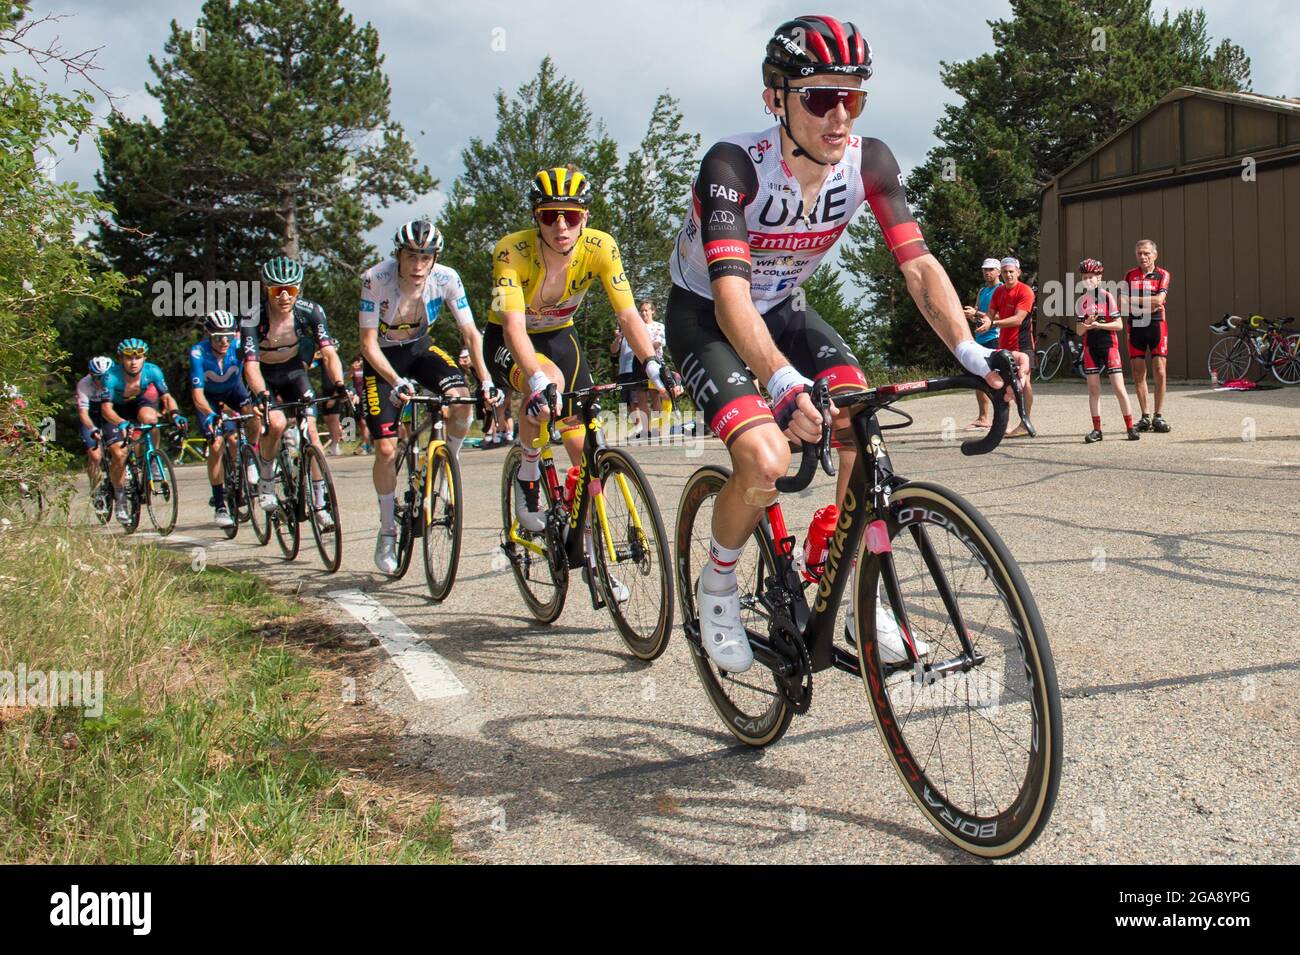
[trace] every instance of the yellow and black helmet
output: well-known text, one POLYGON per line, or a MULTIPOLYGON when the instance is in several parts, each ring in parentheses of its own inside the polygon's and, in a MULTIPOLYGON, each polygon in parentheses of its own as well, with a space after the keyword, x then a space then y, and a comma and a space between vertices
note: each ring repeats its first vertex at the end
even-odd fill
POLYGON ((591 195, 590 182, 586 175, 572 164, 539 170, 532 179, 530 190, 531 207, 535 211, 540 207, 548 203, 576 205, 585 209, 589 206, 591 195))

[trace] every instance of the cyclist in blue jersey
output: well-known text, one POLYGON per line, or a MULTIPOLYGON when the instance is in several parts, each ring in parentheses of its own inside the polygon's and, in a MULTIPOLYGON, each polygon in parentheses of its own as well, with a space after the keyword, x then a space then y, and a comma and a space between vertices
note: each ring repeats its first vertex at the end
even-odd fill
MULTIPOLYGON (((234 524, 225 500, 224 477, 224 443, 226 436, 235 433, 236 423, 228 422, 218 430, 222 407, 245 415, 252 412, 252 399, 242 379, 242 349, 239 342, 238 322, 232 313, 217 309, 206 316, 204 326, 206 337, 190 348, 190 378, 191 392, 201 431, 208 444, 207 467, 212 494, 210 503, 214 508, 214 520, 218 527, 227 528, 234 524)), ((257 421, 251 418, 245 425, 249 440, 257 442, 257 421)))
MULTIPOLYGON (((973 332, 976 343, 987 348, 996 349, 999 336, 998 329, 992 325, 992 320, 988 313, 993 295, 1000 284, 1000 264, 998 258, 988 257, 982 264, 984 284, 978 292, 976 305, 963 307, 969 321, 973 322, 973 332)), ((967 426, 966 430, 978 430, 990 427, 992 416, 992 405, 989 399, 983 392, 977 391, 978 413, 977 419, 967 426)))
POLYGON ((117 348, 118 363, 105 373, 99 400, 105 425, 104 438, 110 457, 109 469, 116 500, 115 516, 124 526, 130 522, 124 485, 128 441, 134 440, 131 430, 131 424, 157 424, 160 412, 170 415, 174 425, 183 432, 188 429, 188 421, 180 412, 174 397, 170 394, 164 375, 158 366, 145 360, 148 353, 148 345, 140 339, 130 338, 121 342, 117 348))

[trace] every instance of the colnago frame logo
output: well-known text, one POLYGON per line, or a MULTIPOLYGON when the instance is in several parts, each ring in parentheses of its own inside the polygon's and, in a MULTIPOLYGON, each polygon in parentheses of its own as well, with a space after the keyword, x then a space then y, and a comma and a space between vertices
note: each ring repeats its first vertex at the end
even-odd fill
POLYGON ((0 707, 40 707, 44 708, 71 707, 81 709, 85 717, 97 718, 103 715, 103 671, 85 671, 37 670, 29 672, 25 664, 20 663, 14 671, 0 669, 0 707))
POLYGON ((224 310, 237 315, 247 315, 260 300, 262 283, 255 281, 200 281, 196 279, 186 280, 182 273, 176 273, 172 278, 156 280, 150 288, 153 294, 152 313, 157 317, 173 317, 200 318, 214 310, 224 310))
POLYGON ((75 883, 68 892, 56 892, 51 897, 50 924, 54 926, 130 926, 134 935, 141 936, 151 934, 152 893, 148 892, 82 892, 75 883))

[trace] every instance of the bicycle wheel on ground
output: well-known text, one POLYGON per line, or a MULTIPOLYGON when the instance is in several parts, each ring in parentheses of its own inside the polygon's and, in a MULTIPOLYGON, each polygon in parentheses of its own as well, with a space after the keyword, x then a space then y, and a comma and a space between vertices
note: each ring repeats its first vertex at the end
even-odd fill
MULTIPOLYGON (((730 674, 713 665, 700 644, 688 639, 695 669, 709 699, 728 729, 742 742, 751 746, 764 746, 782 737, 794 715, 772 671, 757 663, 744 673, 730 674)), ((698 625, 695 586, 700 573, 708 561, 714 501, 732 472, 721 466, 707 466, 696 471, 682 490, 676 527, 677 583, 683 620, 698 625)), ((766 520, 754 531, 752 545, 745 547, 737 564, 736 575, 740 591, 742 621, 747 630, 767 634, 769 622, 757 598, 761 594, 766 578, 775 573, 776 559, 766 520)))
POLYGON ((160 536, 166 536, 174 529, 178 514, 178 495, 175 473, 171 461, 164 448, 156 446, 146 459, 147 471, 146 492, 144 498, 151 521, 160 536))
MULTIPOLYGON (((522 450, 516 445, 509 452, 503 469, 502 490, 503 551, 509 562, 521 595, 533 616, 542 623, 554 622, 562 610, 567 592, 568 574, 565 555, 560 551, 560 542, 546 530, 531 532, 519 525, 515 517, 516 475, 522 460, 522 450)), ((541 481, 542 511, 549 513, 551 498, 547 482, 541 481)))
POLYGON ((885 750, 923 815, 953 844, 983 857, 1004 857, 1026 849, 1046 826, 1058 791, 1062 762, 1062 713, 1052 656, 1037 607, 1019 568, 992 527, 970 504, 943 487, 918 481, 894 490, 886 518, 903 614, 891 599, 882 574, 883 560, 860 545, 856 594, 857 644, 865 688, 885 750), (905 629, 929 646, 926 661, 934 668, 921 686, 910 667, 881 666, 878 639, 880 628, 905 629), (974 652, 974 663, 965 657, 956 621, 961 622, 974 652))
POLYGON ((458 566, 461 542, 463 514, 462 488, 458 461, 445 443, 440 442, 434 445, 426 473, 425 512, 422 516, 423 524, 422 545, 425 576, 431 599, 440 602, 448 596, 454 583, 458 566))
POLYGON ((1065 348, 1060 340, 1047 347, 1044 353, 1038 369, 1040 381, 1052 381, 1060 371, 1065 357, 1065 348))
POLYGON ((1274 351, 1271 363, 1271 371, 1276 380, 1285 385, 1292 385, 1300 383, 1300 333, 1291 333, 1285 337, 1282 344, 1274 351))
POLYGON ((268 515, 285 561, 293 561, 299 552, 301 533, 300 523, 301 509, 300 497, 302 490, 297 485, 296 463, 282 448, 278 457, 280 474, 279 479, 279 506, 268 515))
POLYGON ((132 533, 138 528, 141 515, 144 480, 138 457, 133 455, 127 466, 127 482, 126 497, 128 521, 123 527, 126 534, 132 533))
POLYGON ((1207 366, 1211 379, 1216 378, 1221 383, 1247 378, 1252 362, 1251 348, 1247 342, 1239 338, 1224 338, 1215 342, 1210 349, 1207 361, 1207 366))
POLYGON ((265 546, 269 541, 271 534, 271 520, 267 512, 263 511, 258 500, 257 484, 248 480, 248 473, 258 474, 257 454, 250 445, 242 445, 240 453, 240 466, 239 470, 241 490, 241 506, 244 510, 244 515, 252 527, 255 537, 259 544, 265 546))
POLYGON ((302 450, 306 464, 305 469, 309 486, 302 488, 304 507, 318 551, 328 573, 336 573, 341 563, 342 531, 337 499, 331 473, 325 456, 316 445, 309 445, 302 450))
POLYGON ((228 435, 224 443, 222 452, 223 484, 226 507, 232 522, 230 527, 224 528, 226 539, 233 539, 237 534, 240 521, 243 517, 241 503, 243 484, 239 471, 238 451, 233 443, 235 439, 228 435))
POLYGON ((665 649, 672 631, 673 607, 672 576, 667 536, 655 497, 647 479, 637 462, 623 450, 608 448, 601 451, 596 470, 602 484, 602 495, 593 502, 591 546, 600 584, 605 593, 607 607, 626 645, 639 660, 655 660, 665 649), (604 522, 598 518, 603 507, 604 522))

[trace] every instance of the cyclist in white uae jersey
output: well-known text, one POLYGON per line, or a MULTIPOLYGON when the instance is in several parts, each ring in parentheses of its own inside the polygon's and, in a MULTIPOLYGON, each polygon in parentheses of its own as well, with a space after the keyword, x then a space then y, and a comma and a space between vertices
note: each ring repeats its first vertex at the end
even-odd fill
MULTIPOLYGON (((666 320, 668 346, 697 405, 716 434, 726 442, 734 471, 714 503, 709 559, 696 586, 702 643, 712 662, 728 672, 744 672, 754 659, 741 619, 735 567, 743 546, 777 494, 775 483, 789 468, 790 450, 783 431, 797 441, 817 441, 824 421, 808 396, 814 378, 827 380, 832 392, 864 388, 862 369, 841 338, 795 291, 839 237, 860 205, 869 203, 920 311, 968 371, 982 376, 996 389, 1004 383, 988 366, 990 351, 974 342, 950 278, 928 250, 905 201, 897 163, 883 142, 852 136, 852 124, 866 103, 863 84, 871 75, 871 50, 856 26, 825 16, 804 16, 781 25, 768 43, 763 65, 764 103, 780 122, 765 133, 726 139, 707 152, 693 187, 691 211, 669 263, 673 280, 666 320), (755 379, 765 385, 771 405, 760 395, 755 379)), ((857 458, 852 439, 841 442, 837 503, 841 506, 857 458)), ((1018 376, 1027 374, 1028 357, 1017 354, 1018 376)))

